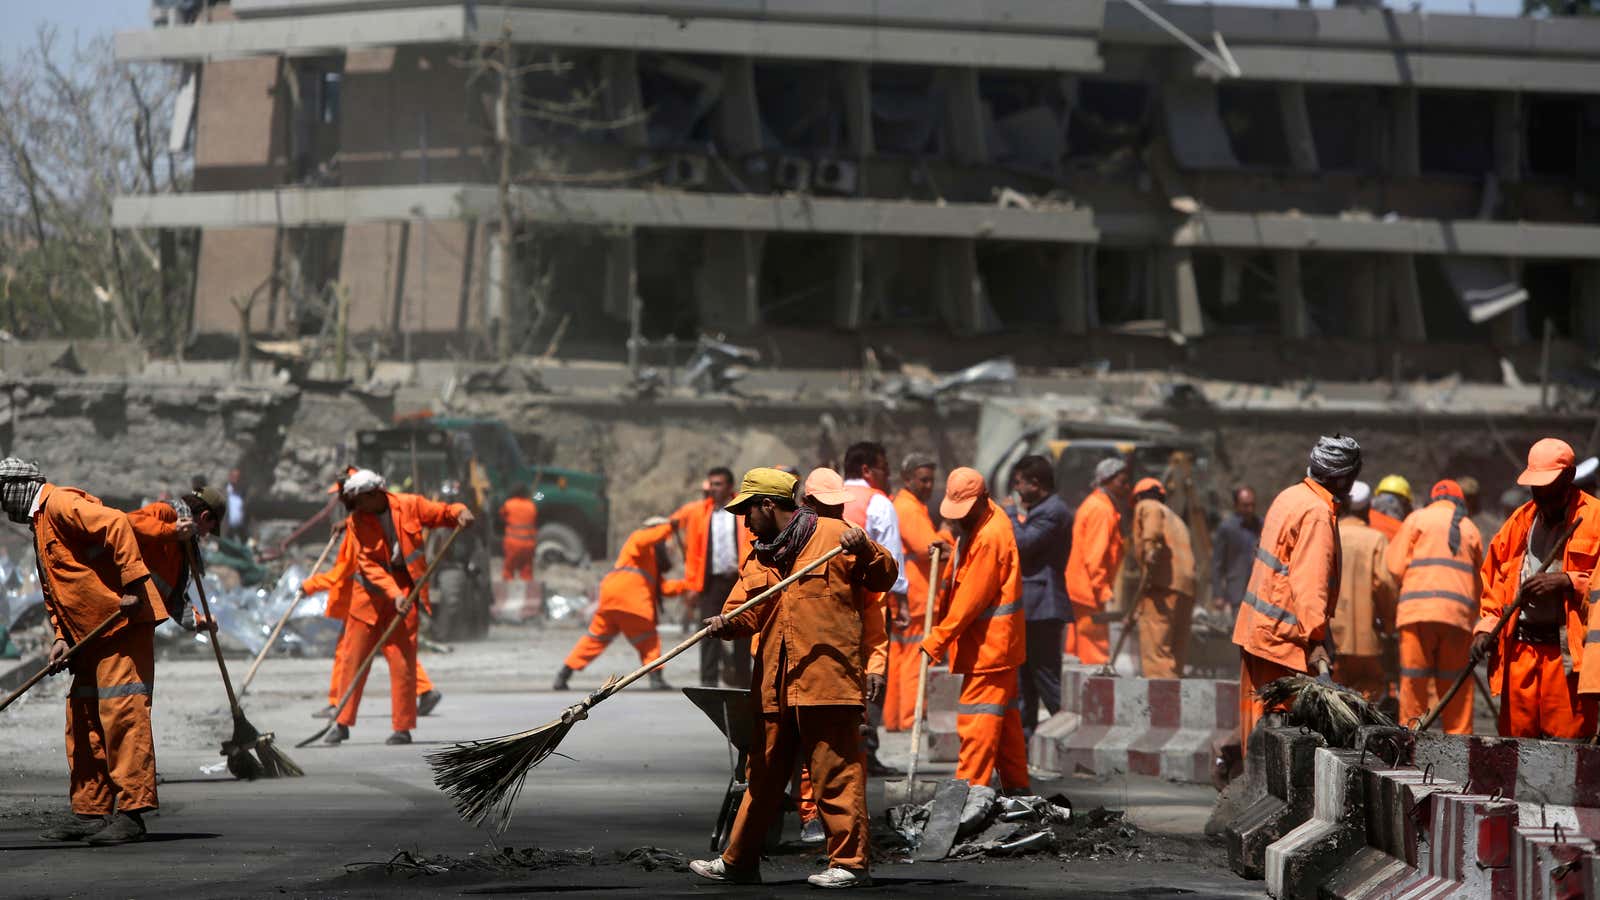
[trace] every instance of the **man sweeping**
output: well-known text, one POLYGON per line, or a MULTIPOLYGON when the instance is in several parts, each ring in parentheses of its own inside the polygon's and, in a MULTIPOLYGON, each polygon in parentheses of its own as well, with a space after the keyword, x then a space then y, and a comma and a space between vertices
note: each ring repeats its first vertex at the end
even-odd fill
POLYGON ((1109 659, 1109 626, 1094 619, 1112 600, 1124 553, 1118 506, 1127 502, 1131 486, 1128 461, 1121 457, 1108 457, 1097 464, 1094 475, 1094 488, 1074 513, 1070 548, 1065 574, 1066 587, 1073 610, 1073 620, 1065 628, 1064 650, 1086 665, 1101 665, 1109 659))
POLYGON ((1600 550, 1600 501, 1574 486, 1576 459, 1570 444, 1555 438, 1543 438, 1530 448, 1527 466, 1516 481, 1531 491, 1532 499, 1514 511, 1490 543, 1481 567, 1482 595, 1471 648, 1474 658, 1490 660, 1490 691, 1500 695, 1498 730, 1502 736, 1585 740, 1596 733, 1596 692, 1580 690, 1588 607, 1600 599, 1591 594, 1591 578, 1600 550), (1526 597, 1524 607, 1493 642, 1492 628, 1520 597, 1526 597), (1578 518, 1583 520, 1564 546, 1557 546, 1562 533, 1578 518), (1554 557, 1548 571, 1538 573, 1542 564, 1554 557))
POLYGON ((919 681, 919 646, 924 637, 924 620, 931 578, 931 551, 940 548, 942 570, 948 574, 953 537, 935 527, 928 506, 934 490, 936 462, 931 456, 913 452, 903 460, 901 468, 901 488, 893 499, 904 555, 904 573, 907 587, 905 608, 895 612, 896 629, 891 633, 888 680, 884 704, 884 727, 891 732, 911 729, 919 681))
POLYGON ((998 771, 1001 790, 1008 794, 1030 793, 1027 752, 1017 700, 1019 688, 1018 670, 1026 658, 1025 627, 1019 555, 1011 523, 1003 510, 991 500, 981 474, 965 466, 950 472, 940 510, 946 520, 959 522, 961 531, 949 610, 923 641, 920 649, 936 664, 950 651, 950 670, 964 676, 957 704, 957 726, 960 744, 956 777, 975 785, 986 785, 998 771))
POLYGON ((1241 649, 1240 708, 1241 745, 1247 747, 1250 733, 1268 709, 1255 692, 1272 681, 1296 673, 1317 674, 1320 665, 1333 663, 1328 644, 1328 623, 1334 612, 1340 589, 1341 560, 1336 511, 1358 477, 1362 463, 1360 446, 1352 436, 1321 437, 1311 451, 1305 479, 1281 492, 1268 507, 1254 565, 1237 617, 1232 641, 1241 649))
POLYGON ((206 486, 173 500, 158 500, 127 514, 143 559, 150 573, 152 584, 161 597, 169 615, 181 623, 185 618, 189 577, 199 577, 201 573, 190 573, 190 550, 196 560, 200 558, 198 540, 215 532, 226 513, 226 499, 218 489, 206 486))
MULTIPOLYGON (((573 647, 556 677, 553 690, 568 690, 570 677, 600 656, 619 633, 637 650, 641 664, 647 664, 660 657, 660 640, 656 629, 661 596, 674 596, 687 592, 687 584, 680 580, 662 582, 661 573, 665 568, 664 543, 673 537, 677 526, 665 518, 655 517, 630 534, 616 560, 614 567, 600 581, 598 606, 585 633, 573 647)), ((659 668, 649 674, 652 690, 670 690, 659 668)))
MULTIPOLYGON (((1406 517, 1386 550, 1386 566, 1400 586, 1395 623, 1399 631, 1399 714, 1402 724, 1425 716, 1468 665, 1473 631, 1478 620, 1479 572, 1484 554, 1481 536, 1468 514, 1464 495, 1456 481, 1442 480, 1432 487, 1429 504, 1406 517)), ((1441 725, 1448 734, 1472 734, 1473 684, 1468 680, 1442 712, 1441 725)))
POLYGON ((51 671, 59 671, 69 649, 113 614, 121 618, 86 645, 65 666, 74 675, 67 702, 66 747, 74 821, 42 833, 42 839, 108 845, 142 840, 146 832, 143 814, 158 807, 154 750, 150 716, 154 671, 154 629, 168 615, 161 595, 152 583, 127 516, 78 489, 48 484, 34 464, 13 457, 0 460, 0 507, 13 522, 30 525, 33 535, 41 589, 55 638, 48 653, 51 671))
POLYGON ((1338 522, 1341 557, 1340 591, 1330 630, 1335 652, 1332 673, 1334 681, 1359 693, 1370 703, 1377 703, 1389 694, 1391 674, 1385 669, 1383 635, 1394 630, 1397 585, 1385 561, 1389 540, 1368 522, 1372 492, 1365 482, 1355 481, 1338 522))
POLYGON ((872 542, 862 530, 833 519, 822 519, 795 501, 796 478, 773 468, 750 469, 728 509, 743 516, 757 540, 724 609, 728 611, 837 546, 846 551, 828 561, 824 568, 782 590, 778 597, 729 620, 718 614, 705 623, 723 638, 759 636, 759 650, 754 662, 752 697, 758 722, 747 775, 749 785, 736 817, 727 849, 719 858, 691 862, 692 872, 717 882, 760 883, 760 859, 768 828, 781 809, 797 756, 807 760, 826 833, 829 869, 808 878, 810 885, 843 888, 870 884, 864 766, 861 759, 860 732, 864 689, 862 592, 884 592, 893 587, 899 572, 888 550, 872 542))
POLYGON ((353 508, 345 540, 353 542, 357 588, 353 593, 347 626, 352 643, 338 679, 346 689, 356 684, 349 701, 325 741, 335 745, 349 738, 349 728, 355 724, 367 673, 357 671, 396 615, 404 621, 387 642, 400 653, 400 665, 390 664, 392 733, 385 743, 398 746, 411 743, 417 716, 417 604, 428 605, 425 584, 414 601, 408 594, 427 569, 425 542, 427 528, 469 527, 475 519, 465 504, 443 504, 418 495, 388 492, 382 476, 364 468, 347 476, 341 494, 350 499, 353 508))
POLYGON ((538 509, 527 484, 516 484, 499 510, 504 531, 502 542, 502 582, 510 589, 511 582, 521 580, 521 590, 527 590, 527 583, 532 581, 538 533, 538 509))
POLYGON ((1144 678, 1182 678, 1193 609, 1196 577, 1189 528, 1182 518, 1165 503, 1166 492, 1161 480, 1146 477, 1135 486, 1133 496, 1135 502, 1131 537, 1141 571, 1142 594, 1138 599, 1137 625, 1142 672, 1144 678))

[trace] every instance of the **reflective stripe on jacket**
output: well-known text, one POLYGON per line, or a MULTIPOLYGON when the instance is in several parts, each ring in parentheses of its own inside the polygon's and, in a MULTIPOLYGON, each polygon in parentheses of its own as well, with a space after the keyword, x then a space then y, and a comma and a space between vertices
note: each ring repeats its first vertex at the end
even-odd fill
POLYGON ((948 611, 921 645, 936 660, 941 660, 951 644, 950 670, 958 675, 1002 671, 1020 666, 1026 657, 1025 617, 1022 599, 1020 560, 1010 519, 992 500, 985 500, 989 507, 988 514, 961 544, 948 611))
POLYGON ((1459 521, 1459 548, 1452 554, 1449 545, 1449 534, 1456 511, 1456 504, 1447 499, 1437 501, 1409 514, 1390 543, 1385 558, 1387 569, 1400 584, 1396 624, 1402 626, 1423 622, 1436 622, 1467 630, 1472 630, 1478 620, 1479 572, 1483 559, 1482 538, 1475 524, 1467 517, 1459 521))
POLYGON ((1340 589, 1341 561, 1334 498, 1328 490, 1309 478, 1280 492, 1267 511, 1251 575, 1236 620, 1232 641, 1245 652, 1300 672, 1307 672, 1307 655, 1312 646, 1327 638, 1327 626, 1335 610, 1340 589))

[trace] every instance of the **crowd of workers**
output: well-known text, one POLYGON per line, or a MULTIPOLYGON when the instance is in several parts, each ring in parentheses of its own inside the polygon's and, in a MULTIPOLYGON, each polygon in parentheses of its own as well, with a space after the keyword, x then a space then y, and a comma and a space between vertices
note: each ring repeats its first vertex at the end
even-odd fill
MULTIPOLYGON (((878 730, 912 726, 921 658, 946 665, 963 679, 956 711, 960 746, 956 777, 1017 793, 1030 791, 1026 741, 1041 715, 1058 711, 1063 654, 1092 665, 1111 662, 1110 629, 1125 554, 1139 579, 1123 621, 1136 635, 1145 677, 1181 678, 1200 579, 1189 522, 1167 503, 1167 485, 1154 476, 1135 479, 1127 457, 1109 456, 1094 469, 1092 490, 1074 511, 1061 499, 1050 458, 1025 456, 1009 472, 1007 497, 992 497, 982 474, 962 466, 940 479, 933 456, 905 455, 894 494, 886 448, 864 441, 848 448, 838 469, 752 468, 738 482, 725 466, 708 470, 701 497, 632 531, 599 587, 596 611, 556 677, 558 691, 622 634, 645 664, 659 658, 663 597, 680 596, 717 639, 701 643, 700 682, 750 688, 759 713, 746 793, 726 853, 691 867, 707 879, 740 882, 759 880, 759 851, 797 763, 803 771, 805 840, 826 844, 830 868, 811 879, 821 887, 848 887, 868 882, 865 777, 893 773, 876 755, 878 730), (819 565, 767 603, 733 616, 738 605, 814 562, 819 565), (682 577, 667 578, 673 545, 682 556, 682 577)), ((1353 437, 1319 439, 1302 480, 1279 492, 1259 518, 1249 489, 1233 492, 1233 511, 1216 529, 1211 561, 1212 603, 1235 610, 1233 641, 1240 648, 1241 734, 1268 712, 1254 690, 1286 674, 1325 672, 1378 703, 1394 694, 1402 722, 1422 718, 1472 660, 1487 659, 1502 735, 1584 739, 1595 734, 1600 662, 1589 582, 1600 553, 1600 501, 1578 488, 1574 451, 1556 438, 1536 442, 1518 482, 1532 494, 1486 543, 1473 517, 1479 489, 1470 479, 1440 479, 1414 509, 1408 482, 1389 475, 1373 490, 1360 480, 1362 453, 1353 437), (1398 636, 1398 686, 1382 660, 1390 636, 1398 636)), ((122 515, 81 490, 50 484, 30 462, 0 460, 0 509, 32 529, 54 640, 49 663, 72 670, 67 736, 74 823, 46 833, 51 839, 119 843, 143 837, 141 814, 157 805, 150 706, 156 624, 181 611, 199 557, 197 541, 227 520, 230 498, 209 486, 122 515), (67 651, 107 619, 115 620, 70 659, 67 651)), ((380 474, 351 467, 332 486, 348 513, 334 565, 304 582, 303 593, 329 592, 327 614, 344 620, 324 715, 339 714, 327 741, 342 742, 356 722, 368 654, 381 648, 390 669, 392 744, 409 744, 417 718, 441 698, 417 661, 417 607, 426 605, 427 533, 474 524, 469 507, 390 491, 380 474)), ((524 490, 503 505, 505 579, 531 577, 538 509, 524 490)), ((1472 731, 1470 687, 1442 712, 1446 731, 1472 731)))

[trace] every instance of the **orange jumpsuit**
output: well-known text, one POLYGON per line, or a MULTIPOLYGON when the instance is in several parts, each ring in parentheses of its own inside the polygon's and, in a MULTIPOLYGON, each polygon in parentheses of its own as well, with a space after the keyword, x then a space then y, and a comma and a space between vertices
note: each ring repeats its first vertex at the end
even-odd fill
MULTIPOLYGON (((892 589, 898 572, 892 556, 883 548, 871 542, 862 556, 840 554, 822 569, 790 585, 777 597, 729 620, 728 637, 760 636, 754 665, 752 696, 757 722, 747 775, 748 788, 735 820, 723 862, 731 868, 747 872, 758 868, 768 827, 780 812, 797 756, 805 759, 815 784, 815 795, 828 836, 829 865, 858 871, 868 868, 868 831, 864 765, 860 749, 864 680, 863 617, 871 613, 861 607, 866 593, 892 589)), ((849 525, 840 520, 819 517, 812 535, 786 572, 777 570, 752 553, 743 560, 738 581, 724 607, 725 613, 836 546, 849 525)))
MULTIPOLYGON (((323 616, 345 623, 336 644, 329 684, 328 707, 337 706, 347 686, 341 679, 347 668, 352 670, 361 660, 349 661, 354 642, 353 631, 348 626, 350 602, 355 588, 355 542, 350 539, 347 518, 345 535, 341 541, 334 565, 330 568, 311 575, 302 582, 301 591, 306 596, 325 591, 329 594, 323 616)), ((416 662, 416 691, 419 696, 432 692, 435 687, 420 660, 416 662)), ((391 643, 384 646, 385 660, 391 671, 406 664, 398 645, 391 643)))
POLYGON ((1096 488, 1079 506, 1074 517, 1071 548, 1065 572, 1066 587, 1076 620, 1067 624, 1064 633, 1064 651, 1077 657, 1082 664, 1097 665, 1107 662, 1109 654, 1109 627, 1107 623, 1094 621, 1094 615, 1104 610, 1113 598, 1116 580, 1122 564, 1124 543, 1120 528, 1120 515, 1114 503, 1104 490, 1096 488))
POLYGON ((189 570, 186 542, 176 536, 177 511, 169 502, 157 501, 128 513, 129 523, 133 530, 142 557, 149 571, 153 586, 169 611, 181 609, 184 603, 189 570))
MULTIPOLYGON (((1479 572, 1483 559, 1482 537, 1473 521, 1463 516, 1459 523, 1459 545, 1453 553, 1447 539, 1458 507, 1448 499, 1441 499, 1411 513, 1390 543, 1385 558, 1387 569, 1400 585, 1396 618, 1400 636, 1399 711, 1401 724, 1425 717, 1469 663, 1472 630, 1478 620, 1479 572)), ((1441 714, 1441 727, 1450 734, 1472 734, 1473 684, 1468 680, 1441 714)))
POLYGON ((622 633, 636 650, 643 665, 660 657, 660 642, 657 630, 657 608, 659 596, 683 594, 688 588, 684 581, 661 581, 655 552, 658 545, 672 536, 674 525, 666 523, 633 531, 627 540, 612 569, 600 582, 598 607, 585 634, 575 644, 565 662, 567 669, 581 670, 603 653, 617 634, 622 633))
MULTIPOLYGON (((894 498, 904 552, 909 624, 890 636, 887 686, 883 713, 884 727, 890 731, 910 730, 913 722, 920 670, 920 653, 918 648, 924 637, 924 624, 931 572, 930 544, 939 538, 954 546, 954 540, 948 533, 936 530, 927 506, 912 493, 902 488, 894 498)), ((950 559, 941 560, 941 570, 948 577, 950 559)), ((935 622, 943 614, 943 608, 935 607, 935 622)), ((948 596, 946 586, 940 592, 941 599, 948 596)))
POLYGON ((987 785, 998 768, 1002 790, 1024 789, 1029 786, 1027 751, 1020 714, 1018 669, 1026 657, 1024 609, 1021 600, 1020 560, 1010 520, 998 506, 986 499, 990 511, 961 545, 948 611, 924 640, 920 648, 937 662, 952 645, 950 671, 965 676, 957 705, 957 723, 960 745, 956 777, 975 785, 987 785))
POLYGON ((507 582, 517 578, 531 581, 538 533, 537 526, 538 514, 536 505, 532 499, 523 497, 511 497, 506 500, 500 510, 500 517, 504 525, 502 579, 507 582))
POLYGON ((83 491, 47 483, 40 486, 32 527, 42 591, 55 638, 71 645, 117 611, 125 593, 143 598, 126 616, 78 653, 68 665, 73 677, 68 696, 65 737, 73 812, 84 816, 149 810, 158 807, 154 750, 150 714, 154 674, 153 629, 168 616, 163 599, 152 583, 127 515, 107 507, 83 491))
POLYGON ((1136 504, 1132 532, 1133 542, 1143 574, 1144 592, 1137 601, 1140 605, 1137 623, 1142 672, 1145 678, 1182 678, 1195 594, 1195 566, 1188 525, 1159 499, 1143 499, 1136 504))
MULTIPOLYGON (((396 615, 396 604, 426 571, 425 529, 456 526, 467 507, 461 503, 446 505, 417 495, 387 492, 388 515, 352 512, 345 541, 353 544, 355 590, 352 594, 346 628, 352 643, 336 678, 348 690, 352 682, 356 686, 337 723, 349 727, 355 724, 368 672, 357 671, 396 615)), ((414 606, 386 643, 385 654, 391 646, 398 652, 400 665, 390 664, 391 710, 394 731, 408 731, 416 726, 418 612, 414 606)), ((425 585, 417 595, 417 606, 427 608, 427 590, 425 585)))
POLYGON ((1310 477, 1278 494, 1266 513, 1250 578, 1238 614, 1232 640, 1241 649, 1240 720, 1243 747, 1258 720, 1267 710, 1254 691, 1271 681, 1295 672, 1308 672, 1307 656, 1313 647, 1325 641, 1339 595, 1341 571, 1340 548, 1333 495, 1310 477))
MULTIPOLYGON (((1508 622, 1490 658, 1490 690, 1501 697, 1498 727, 1501 736, 1578 739, 1594 735, 1597 721, 1595 692, 1580 690, 1589 606, 1597 599, 1590 594, 1590 575, 1600 554, 1600 500, 1578 490, 1559 525, 1553 529, 1558 534, 1579 515, 1584 519, 1567 544, 1559 565, 1549 570, 1566 572, 1573 586, 1566 598, 1564 622, 1566 643, 1524 639, 1532 634, 1518 636, 1520 615, 1508 622), (1573 670, 1569 673, 1566 661, 1570 654, 1573 670)), ((1538 512, 1531 501, 1514 511, 1489 544, 1480 572, 1482 587, 1480 614, 1473 633, 1491 632, 1498 618, 1513 605, 1523 579, 1526 552, 1538 512)))
POLYGON ((1336 651, 1332 675, 1337 683, 1357 691, 1370 702, 1377 702, 1388 695, 1391 675, 1384 667, 1382 634, 1394 631, 1396 585, 1387 568, 1384 557, 1389 545, 1384 535, 1356 516, 1345 516, 1338 521, 1342 560, 1339 599, 1329 627, 1336 651))

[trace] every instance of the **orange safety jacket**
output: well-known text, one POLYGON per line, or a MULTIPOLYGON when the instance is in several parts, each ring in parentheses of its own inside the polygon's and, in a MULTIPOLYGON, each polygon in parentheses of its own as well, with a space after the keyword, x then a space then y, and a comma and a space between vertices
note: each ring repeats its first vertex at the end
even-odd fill
POLYGON ((920 645, 936 661, 942 659, 947 648, 954 642, 949 668, 955 674, 977 674, 999 672, 1019 667, 1026 659, 1025 616, 1022 600, 1020 559, 1010 518, 991 500, 985 499, 989 512, 963 540, 954 577, 949 610, 920 645))
POLYGON ((1173 592, 1193 598, 1196 592, 1196 571, 1189 528, 1182 518, 1162 501, 1154 499, 1143 499, 1135 505, 1132 537, 1147 592, 1173 592), (1154 556, 1154 564, 1146 564, 1146 556, 1154 556))
POLYGON ((1396 585, 1384 561, 1389 542, 1382 534, 1357 516, 1345 516, 1338 521, 1342 567, 1339 598, 1329 626, 1335 647, 1340 656, 1379 657, 1384 651, 1381 635, 1394 632, 1396 585))
POLYGON ((326 590, 328 595, 323 617, 338 620, 347 619, 356 583, 354 577, 357 567, 357 541, 351 536, 351 518, 347 517, 344 531, 333 565, 329 568, 306 578, 301 585, 301 592, 307 596, 326 590))
POLYGON ((153 586, 168 610, 181 609, 186 601, 185 596, 189 573, 188 542, 176 536, 177 510, 170 502, 156 501, 127 514, 143 559, 149 571, 153 586))
MULTIPOLYGON (((385 524, 383 516, 360 512, 351 513, 348 539, 354 539, 356 563, 354 578, 362 590, 356 591, 351 601, 350 616, 370 625, 377 624, 381 609, 387 614, 427 570, 425 547, 426 528, 455 527, 468 508, 461 503, 445 504, 412 494, 386 492, 392 529, 385 524)), ((425 585, 416 598, 422 608, 430 611, 425 585)))
MULTIPOLYGON (((704 591, 710 560, 711 521, 717 505, 712 498, 706 497, 682 506, 672 514, 671 519, 678 526, 684 560, 684 581, 692 592, 704 591)), ((741 516, 735 516, 736 560, 742 561, 750 553, 752 537, 741 516)))
MULTIPOLYGON (((908 611, 911 618, 920 624, 925 614, 931 574, 930 548, 933 541, 943 540, 953 547, 955 542, 950 533, 936 530, 927 506, 911 492, 901 489, 893 499, 898 517, 906 569, 908 611)), ((934 612, 937 619, 942 613, 942 599, 948 596, 949 584, 943 584, 940 593, 941 602, 934 612)), ((947 579, 951 561, 948 556, 941 560, 941 569, 947 579)))
POLYGON ((688 589, 686 580, 661 580, 655 552, 657 545, 671 537, 674 527, 670 522, 636 530, 629 535, 611 571, 601 578, 599 590, 598 610, 613 610, 655 621, 659 596, 685 593, 688 589))
POLYGON ((1103 489, 1097 488, 1088 495, 1078 508, 1074 517, 1071 548, 1065 570, 1066 589, 1071 602, 1079 606, 1104 609, 1113 598, 1115 581, 1122 565, 1124 544, 1120 528, 1120 514, 1112 500, 1103 489))
POLYGON ((73 644, 116 611, 124 594, 142 595, 145 600, 128 611, 123 621, 111 626, 105 634, 115 634, 127 622, 160 622, 169 617, 162 599, 150 581, 148 569, 140 553, 136 536, 124 513, 103 505, 97 498, 78 489, 45 483, 40 486, 32 525, 40 583, 55 638, 73 644))
POLYGON ((1390 542, 1385 557, 1385 564, 1400 586, 1395 625, 1402 626, 1426 622, 1440 623, 1471 631, 1478 621, 1479 571, 1483 561, 1482 537, 1475 524, 1467 516, 1460 519, 1458 548, 1453 554, 1449 546, 1449 531, 1458 507, 1450 499, 1441 499, 1411 513, 1390 542))
POLYGON ((531 498, 511 497, 504 502, 500 510, 500 516, 504 526, 504 540, 506 544, 529 546, 536 544, 538 531, 537 526, 538 517, 537 506, 531 498))
MULTIPOLYGON (((1590 606, 1598 599, 1590 595, 1590 577, 1600 556, 1600 500, 1582 491, 1577 491, 1559 526, 1562 531, 1578 516, 1583 520, 1565 546, 1561 567, 1573 584, 1566 603, 1567 652, 1571 655, 1574 669, 1580 673, 1580 693, 1584 693, 1583 684, 1585 642, 1590 606)), ((1490 542, 1480 570, 1482 589, 1479 617, 1473 633, 1491 632, 1500 616, 1514 604, 1520 587, 1523 561, 1537 513, 1535 505, 1530 500, 1513 512, 1490 542)), ((1502 693, 1505 667, 1497 661, 1506 659, 1505 648, 1515 635, 1516 621, 1509 621, 1501 633, 1490 670, 1490 691, 1496 694, 1502 693)), ((1599 692, 1592 687, 1587 693, 1599 692)))
POLYGON ((1334 498, 1326 488, 1309 478, 1282 491, 1272 503, 1265 517, 1250 578, 1239 609, 1232 641, 1247 653, 1300 672, 1307 672, 1307 655, 1313 645, 1325 641, 1340 591, 1341 559, 1334 498))

